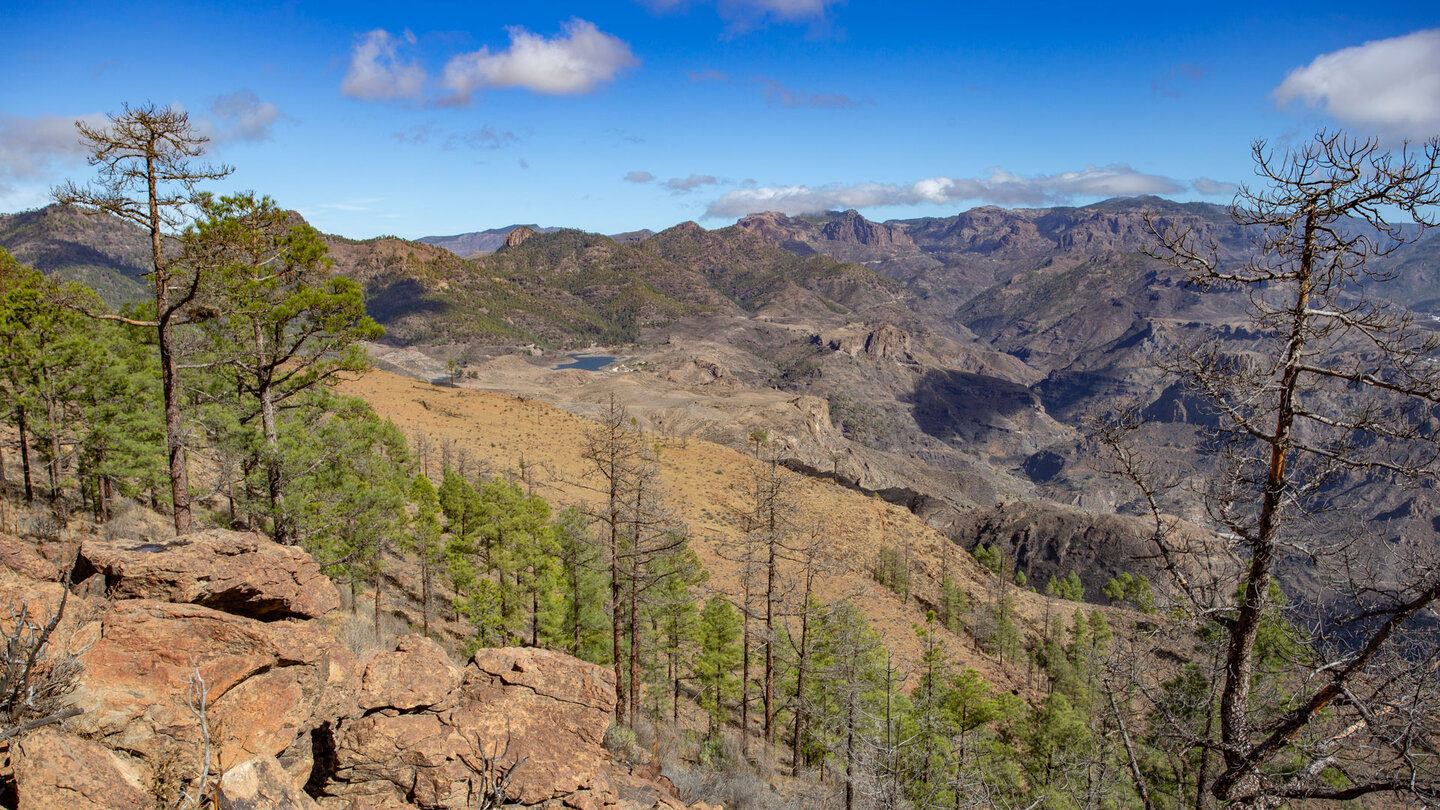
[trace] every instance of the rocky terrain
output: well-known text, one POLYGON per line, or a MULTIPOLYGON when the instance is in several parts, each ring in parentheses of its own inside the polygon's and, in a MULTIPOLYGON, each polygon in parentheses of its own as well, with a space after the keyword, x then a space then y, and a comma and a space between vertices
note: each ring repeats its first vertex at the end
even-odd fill
MULTIPOLYGON (((515 806, 546 808, 684 808, 671 785, 655 771, 635 772, 615 760, 602 744, 617 699, 609 670, 543 649, 482 649, 467 661, 456 662, 433 640, 407 634, 390 648, 355 652, 336 638, 339 594, 308 554, 255 535, 215 530, 159 541, 91 535, 35 546, 0 535, 0 592, 37 627, 62 610, 42 661, 46 672, 77 671, 73 691, 62 700, 76 715, 0 744, 0 805, 26 810, 48 808, 128 810, 169 807, 202 771, 217 777, 214 800, 221 808, 428 808, 472 808, 498 793, 515 806), (70 589, 61 571, 76 560, 70 589)), ((13 635, 18 614, 6 612, 0 630, 13 635)))

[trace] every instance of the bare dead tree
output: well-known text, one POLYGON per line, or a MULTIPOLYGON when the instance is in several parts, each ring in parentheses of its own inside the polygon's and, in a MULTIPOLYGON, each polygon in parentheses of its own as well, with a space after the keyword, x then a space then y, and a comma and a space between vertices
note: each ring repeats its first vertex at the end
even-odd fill
POLYGON ((528 760, 528 756, 519 758, 507 765, 505 760, 510 759, 511 737, 508 731, 503 749, 497 744, 492 749, 492 753, 486 754, 486 741, 482 738, 477 738, 478 762, 462 755, 462 760, 476 774, 469 778, 469 803, 477 810, 497 810, 506 806, 509 801, 507 794, 509 784, 514 777, 517 770, 528 760))
POLYGON ((1375 288, 1390 276, 1371 265, 1437 224, 1440 204, 1440 139, 1389 153, 1373 141, 1322 131, 1307 143, 1275 153, 1261 140, 1252 148, 1260 187, 1240 189, 1230 213, 1234 221, 1254 235, 1254 254, 1240 264, 1221 262, 1213 239, 1161 219, 1146 218, 1155 240, 1150 254, 1183 269, 1199 290, 1224 289, 1248 294, 1258 347, 1237 353, 1214 341, 1186 348, 1170 366, 1218 412, 1222 425, 1213 443, 1218 471, 1205 494, 1209 516, 1233 542, 1242 564, 1233 589, 1187 579, 1172 534, 1158 517, 1154 544, 1197 619, 1218 628, 1221 641, 1217 722, 1196 745, 1221 759, 1204 790, 1232 806, 1267 808, 1302 799, 1343 800, 1386 791, 1427 803, 1439 800, 1440 653, 1434 633, 1416 629, 1440 598, 1440 566, 1434 558, 1412 558, 1377 580, 1373 553, 1352 534, 1317 531, 1316 518, 1327 504, 1325 487, 1345 475, 1396 486, 1434 481, 1440 469, 1440 336, 1418 325, 1410 312, 1388 305, 1375 288), (1275 584, 1280 560, 1289 553, 1317 559, 1334 591, 1292 672, 1293 698, 1276 709, 1256 693, 1261 633, 1277 616, 1275 584))
POLYGON ((61 581, 64 588, 59 601, 51 611, 36 615, 27 601, 10 602, 8 619, 0 623, 0 641, 2 645, 0 663, 0 743, 33 729, 81 714, 81 709, 64 706, 67 697, 77 684, 82 668, 75 655, 69 652, 56 653, 51 647, 51 638, 63 618, 69 597, 70 568, 61 581))
POLYGON ((96 183, 82 187, 69 180, 52 190, 52 197, 60 204, 75 205, 90 212, 114 215, 144 228, 150 237, 152 267, 149 276, 155 307, 154 320, 141 320, 117 315, 89 313, 96 316, 156 330, 161 369, 170 482, 176 532, 181 535, 193 529, 190 501, 175 328, 187 321, 186 309, 197 296, 203 273, 185 270, 167 248, 165 239, 178 233, 188 221, 198 182, 222 178, 231 172, 230 166, 193 163, 192 159, 202 155, 208 138, 197 133, 185 112, 148 104, 142 107, 125 106, 119 115, 109 115, 109 127, 94 127, 77 121, 80 140, 89 152, 88 162, 99 174, 96 183))
POLYGON ((204 806, 206 802, 206 792, 210 782, 210 772, 212 753, 212 733, 209 715, 209 689, 197 663, 192 661, 192 672, 187 684, 185 707, 196 721, 200 735, 197 772, 190 787, 178 797, 172 806, 172 810, 190 810, 204 806))
MULTIPOLYGON (((622 688, 625 672, 621 653, 624 630, 623 593, 624 579, 623 536, 628 482, 642 465, 643 446, 632 429, 629 414, 612 395, 606 411, 593 427, 587 428, 582 456, 598 477, 588 486, 604 495, 604 501, 589 515, 599 523, 604 534, 606 558, 609 565, 609 601, 612 635, 613 667, 617 691, 622 688)), ((628 700, 616 700, 616 725, 626 725, 628 700)))

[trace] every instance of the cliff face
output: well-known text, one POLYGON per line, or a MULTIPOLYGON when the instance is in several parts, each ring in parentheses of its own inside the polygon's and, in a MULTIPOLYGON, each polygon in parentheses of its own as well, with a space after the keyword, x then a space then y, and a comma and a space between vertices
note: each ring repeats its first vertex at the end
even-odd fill
MULTIPOLYGON (((684 808, 667 782, 646 779, 615 763, 602 744, 616 700, 611 672, 562 654, 536 649, 482 649, 461 666, 432 640, 411 634, 391 649, 354 654, 330 632, 339 595, 308 554, 252 534, 212 530, 159 543, 88 538, 79 546, 75 581, 42 661, 42 667, 71 666, 79 673, 63 702, 81 714, 34 730, 11 743, 7 766, 0 763, 0 796, 11 793, 18 809, 159 808, 193 787, 202 766, 209 769, 204 793, 229 808, 471 808, 485 791, 501 791, 509 803, 546 808, 684 808)), ((56 566, 23 542, 0 536, 0 590, 36 617, 53 615, 66 592, 56 566)), ((55 552, 56 559, 78 553, 73 547, 55 552)))

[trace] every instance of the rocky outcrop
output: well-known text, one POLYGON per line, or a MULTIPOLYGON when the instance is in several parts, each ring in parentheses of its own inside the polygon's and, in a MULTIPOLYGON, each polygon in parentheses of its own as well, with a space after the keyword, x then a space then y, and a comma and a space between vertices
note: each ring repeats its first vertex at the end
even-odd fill
POLYGON ((148 810, 154 804, 144 789, 138 773, 121 758, 101 744, 52 727, 45 727, 31 733, 14 746, 11 756, 20 808, 64 808, 68 810, 148 810))
POLYGON ((312 557, 300 548, 278 545, 257 534, 217 530, 182 535, 166 542, 139 542, 123 539, 90 538, 83 544, 75 577, 78 583, 96 575, 103 578, 101 592, 115 598, 136 598, 195 604, 230 613, 264 620, 319 617, 339 607, 338 593, 312 557))
POLYGON ((71 703, 84 711, 84 724, 94 738, 155 767, 180 751, 194 750, 202 745, 198 694, 202 691, 217 767, 226 769, 258 755, 277 756, 297 776, 310 773, 310 732, 326 719, 352 712, 359 670, 352 654, 319 625, 303 621, 263 622, 194 605, 139 599, 116 602, 101 620, 78 632, 73 643, 86 648, 78 658, 85 670, 71 703))
MULTIPOLYGON (((205 751, 218 806, 230 810, 380 810, 474 808, 480 793, 499 784, 510 802, 530 807, 631 810, 686 807, 659 773, 633 772, 615 763, 602 743, 617 700, 610 671, 559 653, 529 648, 482 649, 464 666, 457 665, 434 640, 411 634, 389 649, 357 657, 319 621, 293 618, 264 620, 214 607, 254 612, 257 605, 286 605, 292 613, 307 613, 298 583, 335 593, 309 556, 253 535, 209 532, 151 545, 95 540, 85 543, 86 582, 78 584, 51 644, 56 653, 75 655, 81 673, 66 702, 81 713, 62 726, 44 726, 11 745, 8 768, 0 768, 0 792, 14 791, 20 810, 113 808, 151 810, 159 797, 190 787, 205 751), (123 597, 109 602, 85 596, 98 584, 123 597), (247 578, 237 569, 246 562, 255 570, 247 578), (245 599, 218 598, 242 590, 245 599), (162 602, 149 594, 187 600, 162 602), (296 574, 314 569, 318 579, 296 574)), ((58 605, 66 585, 19 574, 16 569, 54 577, 19 543, 1 545, 0 589, 41 614, 58 605)))
MULTIPOLYGON (((1063 577, 1073 570, 1081 576, 1088 600, 1102 602, 1101 589, 1107 580, 1121 573, 1144 574, 1155 587, 1163 589, 1170 580, 1157 556, 1152 541, 1155 526, 1150 520, 1132 516, 1092 512, 1077 508, 1039 501, 1000 503, 989 508, 972 510, 956 518, 947 528, 947 534, 963 546, 971 549, 980 544, 998 547, 1031 582, 1042 588, 1051 577, 1063 577)), ((1173 542, 1186 547, 1181 571, 1192 578, 1207 570, 1212 573, 1234 567, 1235 562, 1217 537, 1190 524, 1177 521, 1170 527, 1173 542)))
POLYGON ((0 534, 0 567, 8 568, 15 573, 30 579, 44 581, 57 581, 60 575, 57 567, 38 553, 35 548, 6 535, 0 534))
POLYGON ((536 231, 526 226, 521 226, 512 230, 505 236, 504 247, 509 248, 517 247, 535 235, 536 231))
POLYGON ((694 357, 689 362, 667 372, 666 378, 671 382, 683 385, 702 386, 717 383, 727 383, 734 387, 739 383, 725 367, 713 361, 700 357, 694 357))
POLYGON ((852 243, 870 246, 898 246, 909 247, 914 245, 913 239, 901 230, 869 221, 853 209, 849 209, 839 218, 826 223, 821 229, 821 235, 825 240, 852 243))
POLYGON ((316 810, 317 806, 312 798, 300 789, 278 761, 272 757, 257 757, 225 772, 218 783, 217 796, 219 810, 316 810))
POLYGON ((822 339, 830 350, 856 357, 862 354, 872 358, 893 360, 900 362, 915 362, 911 347, 911 337, 909 333, 889 323, 883 323, 872 329, 862 327, 848 326, 823 335, 822 339))
POLYGON ((555 652, 528 648, 481 649, 463 669, 451 665, 435 643, 412 635, 400 641, 394 652, 376 655, 367 666, 360 689, 363 715, 342 721, 334 733, 335 769, 324 789, 326 795, 349 803, 353 808, 390 806, 407 800, 420 807, 457 808, 472 806, 486 760, 494 761, 507 776, 508 799, 527 806, 599 807, 622 805, 610 779, 610 757, 601 744, 615 705, 613 675, 607 670, 555 652))

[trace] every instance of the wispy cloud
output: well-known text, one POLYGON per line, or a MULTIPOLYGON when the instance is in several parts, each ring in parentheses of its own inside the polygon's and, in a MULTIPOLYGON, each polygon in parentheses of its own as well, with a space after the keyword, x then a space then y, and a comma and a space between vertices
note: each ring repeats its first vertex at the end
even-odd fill
POLYGON ((687 193, 705 185, 712 185, 719 182, 716 177, 708 175, 700 175, 692 174, 684 178, 671 178, 664 183, 665 187, 674 193, 687 193))
POLYGON ((706 69, 701 71, 689 72, 686 74, 690 81, 698 83, 711 82, 731 83, 731 78, 727 73, 714 69, 706 69))
POLYGON ((481 150, 495 150, 519 143, 521 139, 516 133, 508 130, 498 130, 491 126, 487 125, 478 128, 455 133, 448 135, 444 143, 444 149, 467 148, 481 150))
POLYGON ((865 104, 873 104, 871 99, 856 100, 842 94, 815 94, 791 89, 771 78, 758 77, 754 80, 761 85, 761 91, 769 104, 790 107, 815 107, 837 109, 851 108, 865 104))
MULTIPOLYGON (((714 0, 713 5, 732 33, 738 33, 761 27, 773 22, 808 24, 813 29, 822 29, 830 24, 829 8, 840 4, 844 0, 714 0)), ((705 0, 638 0, 655 12, 669 12, 695 5, 709 5, 705 0)))
POLYGON ((417 41, 415 35, 407 30, 398 38, 383 29, 375 29, 363 35, 353 48, 349 68, 340 88, 342 95, 363 100, 390 100, 403 99, 416 100, 422 97, 426 75, 425 70, 417 63, 401 59, 397 50, 402 43, 413 47, 417 41))
POLYGON ((452 57, 445 67, 443 84, 451 93, 448 103, 468 103, 475 93, 485 88, 523 87, 533 92, 550 95, 584 94, 592 91, 598 84, 614 80, 618 74, 639 64, 629 45, 619 38, 601 31, 591 22, 573 18, 562 26, 562 34, 548 39, 520 27, 507 28, 511 41, 509 49, 493 52, 486 48, 452 57))
MULTIPOLYGON (((75 125, 77 117, 48 115, 28 117, 0 113, 0 177, 18 180, 42 180, 56 163, 79 162, 87 153, 79 139, 75 125)), ((78 117, 91 126, 103 126, 108 122, 99 112, 78 117)))
POLYGON ((1214 180, 1206 177, 1200 177, 1193 180, 1190 184, 1195 191, 1206 196, 1232 195, 1239 189, 1235 183, 1214 180))
POLYGON ((634 170, 627 173, 623 178, 627 182, 642 184, 652 182, 655 178, 653 174, 647 171, 634 170))
POLYGON ((1427 138, 1440 133, 1440 29, 1428 29, 1397 37, 1373 41, 1318 56, 1309 65, 1292 70, 1271 94, 1282 107, 1300 99, 1309 108, 1318 109, 1346 124, 1367 128, 1389 137, 1427 138))
POLYGON ((489 125, 457 132, 447 132, 428 122, 411 126, 405 130, 390 133, 399 144, 410 145, 437 144, 446 150, 466 149, 485 150, 494 150, 520 143, 521 139, 516 133, 506 130, 499 130, 489 125))
POLYGON ((996 169, 986 178, 935 177, 904 185, 865 183, 848 185, 760 187, 732 190, 710 204, 706 217, 731 218, 762 211, 777 211, 790 215, 813 213, 834 209, 937 204, 968 200, 1010 205, 1057 203, 1084 196, 1124 196, 1171 193, 1183 190, 1185 186, 1170 178, 1138 172, 1127 165, 1118 164, 1050 175, 1020 176, 996 169))
POLYGON ((417 145, 427 143, 434 137, 435 129, 431 124, 416 124, 404 130, 391 133, 392 137, 400 144, 409 145, 417 145))
POLYGON ((1181 63, 1169 71, 1166 75, 1156 78, 1152 83, 1152 90, 1158 94, 1172 98, 1180 98, 1189 85, 1202 79, 1206 73, 1206 68, 1187 63, 1181 63))
POLYGON ((229 141, 263 141, 271 139, 273 125, 281 116, 280 110, 274 103, 263 101, 251 90, 241 89, 229 94, 217 97, 209 109, 209 117, 197 123, 197 129, 217 143, 229 141))

